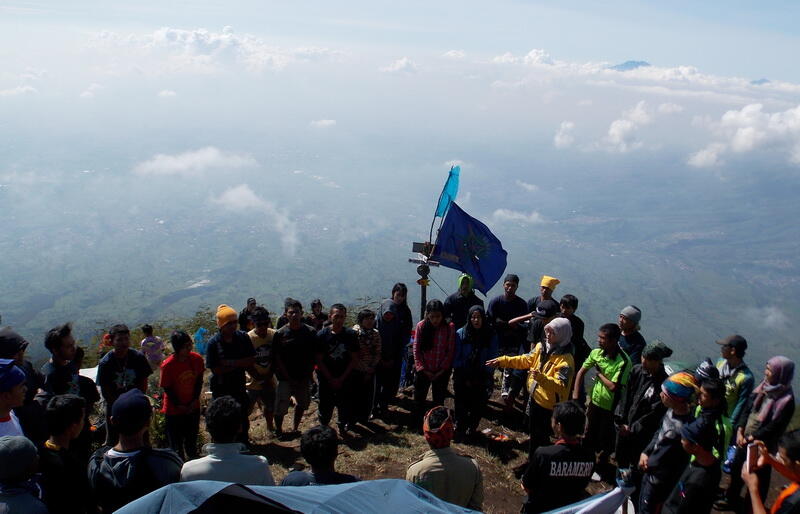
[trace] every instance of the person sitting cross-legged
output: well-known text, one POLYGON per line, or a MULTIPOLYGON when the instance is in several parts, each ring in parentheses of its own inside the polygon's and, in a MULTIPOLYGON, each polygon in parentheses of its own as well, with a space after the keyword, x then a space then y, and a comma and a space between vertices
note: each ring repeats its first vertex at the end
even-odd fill
POLYGON ((450 503, 475 510, 481 510, 484 496, 482 473, 476 461, 470 457, 460 455, 451 448, 450 444, 454 436, 454 421, 450 410, 442 406, 436 406, 425 415, 423 426, 424 436, 431 450, 422 455, 421 459, 410 465, 406 473, 407 480, 427 490, 439 498, 450 503))
POLYGON ((180 475, 181 481, 204 480, 211 480, 240 483, 246 485, 275 485, 268 461, 265 457, 246 453, 247 447, 237 440, 241 428, 242 407, 232 396, 223 396, 212 401, 206 414, 206 426, 213 442, 205 445, 203 449, 204 457, 186 462, 182 467, 180 475))
POLYGON ((554 405, 551 424, 553 432, 557 440, 553 445, 538 447, 530 458, 530 463, 522 478, 522 486, 528 496, 521 510, 526 513, 544 512, 579 501, 587 496, 586 487, 594 470, 595 454, 588 449, 582 447, 580 440, 586 425, 586 417, 582 408, 575 401, 567 401, 554 405))
POLYGON ((311 467, 311 472, 301 471, 293 471, 284 478, 280 486, 299 486, 330 485, 357 482, 358 478, 352 475, 335 472, 335 464, 338 454, 338 438, 335 430, 325 425, 319 425, 304 432, 301 437, 300 450, 303 457, 311 467))
POLYGON ((146 441, 145 435, 149 428, 152 410, 149 399, 141 390, 134 388, 117 397, 110 414, 110 421, 119 435, 118 442, 112 447, 105 446, 98 449, 89 460, 89 480, 102 512, 112 512, 133 501, 161 487, 178 481, 183 462, 174 450, 150 448, 146 441))

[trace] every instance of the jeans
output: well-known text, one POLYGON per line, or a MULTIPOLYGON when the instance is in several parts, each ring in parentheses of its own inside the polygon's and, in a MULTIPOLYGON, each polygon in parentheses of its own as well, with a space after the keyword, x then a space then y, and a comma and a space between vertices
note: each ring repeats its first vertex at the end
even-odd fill
POLYGON ((332 418, 334 408, 338 409, 338 424, 351 424, 353 420, 353 416, 354 398, 352 384, 352 376, 348 377, 339 389, 334 389, 330 384, 323 376, 318 374, 319 391, 318 414, 320 425, 328 425, 332 418))
POLYGON ((378 407, 384 410, 388 408, 390 402, 395 399, 399 388, 401 369, 403 361, 399 358, 392 361, 390 366, 384 366, 382 362, 377 366, 376 375, 377 388, 376 393, 376 402, 378 407))
POLYGON ((431 381, 425 373, 421 371, 416 373, 414 393, 414 399, 420 411, 427 397, 429 389, 432 390, 432 396, 434 404, 443 406, 450 377, 450 370, 447 370, 435 380, 431 381))

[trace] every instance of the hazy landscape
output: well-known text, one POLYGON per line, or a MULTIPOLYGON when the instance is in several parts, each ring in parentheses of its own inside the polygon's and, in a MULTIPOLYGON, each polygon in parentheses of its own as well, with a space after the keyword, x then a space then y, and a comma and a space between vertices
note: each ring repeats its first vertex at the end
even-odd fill
MULTIPOLYGON (((543 273, 562 279, 556 294, 577 294, 591 341, 594 327, 615 319, 619 309, 630 302, 642 308, 644 337, 663 339, 683 361, 718 355, 714 339, 738 331, 751 342, 748 360, 759 373, 766 358, 779 352, 800 360, 800 274, 797 194, 800 190, 800 77, 789 75, 757 81, 775 68, 744 70, 732 63, 715 65, 699 54, 695 63, 686 51, 677 63, 647 48, 587 55, 570 48, 562 57, 553 33, 480 46, 450 27, 424 33, 410 43, 404 36, 417 30, 394 26, 374 45, 377 28, 351 23, 353 34, 337 40, 335 22, 318 21, 330 30, 303 35, 312 22, 299 23, 297 33, 265 19, 262 29, 239 12, 225 16, 205 1, 185 22, 156 8, 153 20, 143 15, 124 21, 84 13, 94 2, 77 2, 76 6, 14 11, 5 31, 0 89, 0 316, 32 341, 31 355, 40 360, 42 335, 51 325, 71 320, 85 341, 102 325, 120 320, 131 324, 193 314, 201 305, 231 304, 239 310, 250 295, 276 312, 285 296, 353 304, 386 296, 395 280, 409 283, 415 313, 419 300, 411 243, 426 238, 438 195, 453 161, 463 166, 459 205, 490 226, 509 252, 508 271, 522 276, 520 295, 531 297, 543 273)), ((431 276, 450 294, 457 272, 436 268, 431 276)), ((553 12, 518 5, 523 16, 553 12)), ((446 296, 434 283, 428 297, 446 296)))

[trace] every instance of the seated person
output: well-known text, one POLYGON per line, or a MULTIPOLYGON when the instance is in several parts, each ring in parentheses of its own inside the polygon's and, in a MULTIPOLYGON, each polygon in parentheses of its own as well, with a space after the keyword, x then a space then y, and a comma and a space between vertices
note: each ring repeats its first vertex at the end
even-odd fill
POLYGON ((91 457, 88 470, 89 480, 97 501, 103 512, 112 512, 133 501, 165 485, 179 481, 181 467, 183 463, 179 456, 171 449, 153 449, 145 441, 145 435, 150 425, 152 410, 148 397, 137 387, 121 394, 115 401, 111 410, 110 421, 119 434, 119 440, 113 447, 105 446, 98 449, 91 457))
POLYGON ((275 485, 268 461, 264 456, 248 454, 246 446, 238 441, 241 429, 242 408, 232 396, 224 396, 211 401, 206 414, 206 427, 212 439, 212 443, 204 445, 202 451, 207 456, 186 462, 181 469, 180 476, 181 481, 204 480, 211 480, 240 483, 246 485, 275 485))
POLYGON ((587 496, 586 487, 593 472, 595 457, 593 452, 582 447, 580 440, 585 428, 586 418, 584 411, 576 402, 567 401, 556 404, 554 408, 551 423, 557 441, 552 445, 539 447, 530 458, 530 463, 522 478, 522 486, 528 495, 521 511, 527 513, 537 513, 551 510, 580 501, 587 496))
POLYGON ((449 409, 442 406, 437 406, 430 410, 424 418, 423 427, 424 436, 430 448, 418 461, 410 465, 406 474, 407 480, 429 491, 439 498, 450 503, 475 510, 481 510, 483 501, 483 479, 481 471, 476 461, 470 457, 457 454, 450 446, 454 433, 454 421, 449 409))
POLYGON ((335 472, 335 462, 338 455, 338 438, 335 430, 327 426, 315 426, 301 435, 300 449, 302 456, 311 467, 311 472, 299 471, 294 471, 288 474, 280 484, 282 486, 298 486, 338 484, 355 482, 359 480, 352 475, 335 472))
POLYGON ((0 441, 0 511, 4 514, 47 514, 48 510, 38 496, 39 491, 37 486, 31 480, 37 470, 38 458, 36 448, 32 442, 23 436, 1 436, 0 441))

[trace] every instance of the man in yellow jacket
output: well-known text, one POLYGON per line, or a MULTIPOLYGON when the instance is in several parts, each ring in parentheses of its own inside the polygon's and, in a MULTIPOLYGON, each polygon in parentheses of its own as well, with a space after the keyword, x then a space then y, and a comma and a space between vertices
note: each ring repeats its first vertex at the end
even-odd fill
POLYGON ((540 446, 549 445, 552 434, 551 420, 554 407, 557 403, 568 400, 575 371, 573 352, 571 341, 572 332, 570 322, 565 318, 555 318, 544 327, 544 341, 537 343, 531 352, 517 356, 503 356, 487 361, 486 365, 517 369, 528 369, 528 387, 531 396, 526 411, 529 418, 530 445, 529 456, 540 446))

